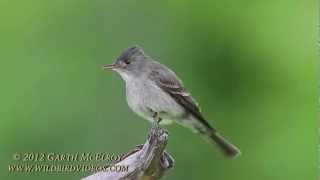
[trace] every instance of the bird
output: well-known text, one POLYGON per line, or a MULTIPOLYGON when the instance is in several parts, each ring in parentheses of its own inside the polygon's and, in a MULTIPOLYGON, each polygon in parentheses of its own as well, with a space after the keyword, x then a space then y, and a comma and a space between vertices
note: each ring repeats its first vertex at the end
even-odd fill
POLYGON ((188 128, 194 132, 199 134, 212 144, 216 144, 223 153, 228 157, 236 157, 241 153, 239 149, 225 138, 212 126, 208 122, 201 113, 200 108, 197 102, 186 89, 178 76, 171 69, 155 60, 145 53, 142 47, 135 45, 123 51, 113 64, 104 65, 102 69, 110 69, 118 73, 125 82, 126 95, 127 103, 132 110, 141 117, 152 122, 156 121, 161 125, 170 124, 174 122, 188 128))

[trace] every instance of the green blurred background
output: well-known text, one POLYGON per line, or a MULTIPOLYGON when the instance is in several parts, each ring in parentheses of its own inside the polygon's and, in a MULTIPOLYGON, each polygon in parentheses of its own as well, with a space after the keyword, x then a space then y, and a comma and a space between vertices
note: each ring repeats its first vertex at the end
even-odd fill
POLYGON ((113 62, 120 52, 135 43, 145 48, 146 53, 175 70, 200 104, 205 115, 218 129, 242 149, 242 156, 233 160, 227 159, 200 138, 189 131, 176 125, 168 127, 170 138, 167 149, 175 158, 177 166, 162 179, 203 179, 232 180, 236 179, 283 180, 316 179, 318 173, 317 162, 317 60, 317 3, 313 1, 272 0, 268 1, 243 0, 239 1, 209 1, 203 0, 193 1, 179 0, 157 1, 120 0, 104 1, 74 0, 32 0, 26 1, 0 0, 0 77, 1 81, 0 106, 0 153, 1 170, 0 179, 78 179, 89 173, 8 173, 8 164, 18 163, 12 160, 12 154, 16 152, 97 152, 123 153, 144 142, 150 125, 134 114, 126 104, 124 84, 117 74, 101 70, 101 65, 113 62))

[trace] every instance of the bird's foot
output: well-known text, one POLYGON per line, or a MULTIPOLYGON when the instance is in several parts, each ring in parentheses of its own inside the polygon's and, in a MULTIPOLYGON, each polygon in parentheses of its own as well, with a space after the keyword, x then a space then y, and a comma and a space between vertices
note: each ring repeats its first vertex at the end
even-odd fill
POLYGON ((157 124, 161 124, 160 123, 162 119, 163 118, 159 117, 159 113, 158 112, 154 112, 152 118, 153 116, 153 118, 157 124))

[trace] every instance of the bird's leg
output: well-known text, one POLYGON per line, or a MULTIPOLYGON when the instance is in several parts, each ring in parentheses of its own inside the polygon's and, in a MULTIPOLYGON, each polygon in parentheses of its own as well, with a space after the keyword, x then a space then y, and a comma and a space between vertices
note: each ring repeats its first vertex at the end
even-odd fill
POLYGON ((168 132, 164 129, 160 128, 160 127, 159 125, 162 119, 159 115, 159 112, 152 111, 153 115, 152 113, 153 120, 154 118, 152 125, 152 127, 157 129, 159 129, 151 132, 165 133, 168 134, 168 132))
POLYGON ((159 124, 161 121, 162 120, 160 116, 159 118, 159 113, 158 112, 154 112, 152 117, 153 117, 157 124, 159 124))
POLYGON ((162 120, 162 118, 158 117, 157 122, 159 125, 162 120))

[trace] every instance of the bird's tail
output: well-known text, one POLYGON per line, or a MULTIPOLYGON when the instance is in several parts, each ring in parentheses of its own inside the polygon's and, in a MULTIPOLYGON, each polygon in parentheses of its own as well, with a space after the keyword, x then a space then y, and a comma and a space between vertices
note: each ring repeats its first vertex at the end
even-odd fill
POLYGON ((210 131, 210 132, 205 134, 206 138, 207 139, 213 144, 217 144, 218 146, 226 156, 233 158, 236 157, 241 154, 240 150, 234 145, 227 140, 221 135, 216 131, 210 131))

